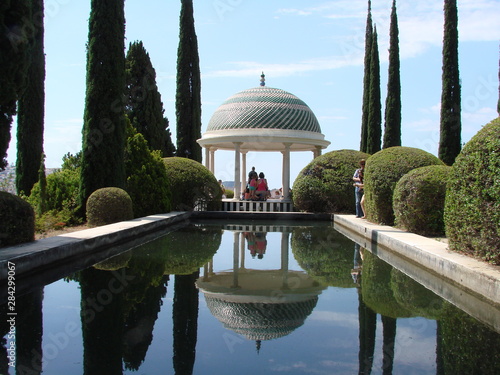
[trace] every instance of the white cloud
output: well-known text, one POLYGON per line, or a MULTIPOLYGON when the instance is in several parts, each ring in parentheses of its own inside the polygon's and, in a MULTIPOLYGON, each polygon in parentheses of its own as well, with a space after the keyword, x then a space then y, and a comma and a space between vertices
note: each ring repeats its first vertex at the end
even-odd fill
POLYGON ((339 313, 331 311, 314 310, 308 319, 315 321, 321 321, 322 323, 331 324, 338 326, 354 328, 359 328, 359 322, 357 314, 351 314, 339 313))
POLYGON ((267 74, 277 77, 295 76, 309 72, 329 70, 354 65, 360 65, 363 63, 362 56, 355 58, 347 58, 335 56, 327 56, 323 57, 282 64, 270 64, 265 62, 249 61, 235 61, 226 63, 233 67, 231 68, 208 72, 203 74, 204 78, 213 77, 254 77, 256 71, 262 70, 267 74))

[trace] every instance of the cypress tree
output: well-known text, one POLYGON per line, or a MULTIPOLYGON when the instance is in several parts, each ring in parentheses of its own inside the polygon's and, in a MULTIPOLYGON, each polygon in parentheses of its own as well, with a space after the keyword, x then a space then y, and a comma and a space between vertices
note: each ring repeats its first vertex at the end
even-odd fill
POLYGON ((34 33, 32 42, 29 51, 31 57, 28 66, 28 75, 30 78, 26 84, 26 88, 18 103, 16 181, 17 192, 29 195, 33 186, 38 180, 38 171, 41 161, 41 156, 43 152, 44 113, 45 97, 44 87, 45 75, 44 34, 44 26, 43 22, 44 10, 43 0, 34 0, 32 3, 32 16, 31 21, 34 33))
POLYGON ((40 158, 40 163, 38 171, 38 180, 40 187, 40 197, 38 206, 37 211, 38 215, 44 214, 47 210, 47 183, 46 174, 45 159, 45 155, 42 153, 39 158, 40 158))
POLYGON ((461 93, 458 60, 458 13, 456 0, 445 0, 444 5, 444 27, 442 81, 441 111, 440 128, 439 158, 448 165, 452 165, 461 149, 461 93))
POLYGON ((369 110, 367 130, 367 146, 366 144, 367 153, 373 154, 381 150, 381 115, 380 73, 379 53, 378 49, 377 32, 375 25, 372 40, 370 63, 369 106, 369 110))
POLYGON ((177 140, 177 156, 189 158, 201 162, 202 158, 201 146, 195 141, 201 137, 201 86, 199 62, 197 39, 194 26, 193 7, 192 0, 181 0, 180 29, 177 64, 176 118, 177 140))
POLYGON ((26 21, 31 19, 31 1, 27 0, 1 0, 0 5, 0 104, 0 170, 3 170, 7 165, 7 151, 11 137, 11 125, 13 120, 13 116, 16 115, 16 103, 23 90, 26 77, 26 68, 28 60, 28 50, 30 38, 32 34, 32 27, 31 23, 26 21))
POLYGON ((172 142, 170 130, 168 128, 168 120, 164 115, 163 103, 156 82, 156 73, 153 67, 148 53, 144 47, 142 41, 138 41, 130 44, 126 59, 126 113, 135 129, 142 134, 147 141, 151 150, 159 150, 162 157, 174 156, 175 147, 172 142))
POLYGON ((367 152, 368 123, 369 107, 369 101, 370 65, 371 51, 373 32, 373 28, 371 12, 371 0, 368 0, 368 12, 366 28, 365 35, 365 45, 364 68, 363 91, 362 116, 361 132, 360 151, 367 152))
POLYGON ((124 43, 125 24, 124 11, 124 0, 110 0, 106 1, 92 0, 89 24, 89 33, 87 51, 87 76, 84 118, 80 192, 80 209, 84 209, 87 200, 91 193, 100 188, 107 187, 115 187, 124 188, 125 184, 124 152, 125 144, 125 121, 123 100, 125 83, 125 66, 124 43))
POLYGON ((384 129, 383 148, 397 146, 401 146, 401 94, 400 71, 399 42, 399 36, 398 23, 396 9, 396 0, 393 0, 391 15, 390 34, 389 62, 388 75, 388 83, 384 122, 384 129))

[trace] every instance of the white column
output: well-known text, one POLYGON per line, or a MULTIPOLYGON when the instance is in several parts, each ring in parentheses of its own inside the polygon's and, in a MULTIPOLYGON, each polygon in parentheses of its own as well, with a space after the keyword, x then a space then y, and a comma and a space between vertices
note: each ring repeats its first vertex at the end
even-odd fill
POLYGON ((205 167, 210 170, 210 163, 211 165, 210 156, 210 145, 206 145, 208 146, 205 146, 205 167))
POLYGON ((290 200, 290 196, 289 192, 290 186, 290 151, 291 143, 284 143, 285 149, 286 150, 282 151, 283 157, 283 170, 282 174, 283 200, 290 200))
POLYGON ((242 160, 241 179, 241 189, 242 193, 244 190, 245 192, 247 179, 246 174, 247 167, 246 166, 246 157, 247 151, 243 151, 241 152, 242 156, 242 160))
POLYGON ((218 149, 216 148, 211 147, 210 150, 210 166, 209 170, 214 174, 215 168, 215 151, 218 149))
POLYGON ((239 239, 240 233, 238 232, 234 232, 233 235, 233 284, 230 288, 238 288, 239 286, 238 273, 239 275, 238 269, 239 271, 239 239))
POLYGON ((242 232, 241 234, 240 241, 240 268, 244 270, 245 268, 245 237, 242 232))
POLYGON ((288 288, 289 254, 289 232, 285 231, 286 232, 282 232, 281 241, 281 261, 282 281, 282 288, 286 290, 288 288))
POLYGON ((322 152, 322 147, 320 146, 316 146, 314 151, 313 149, 313 153, 314 157, 315 158, 319 156, 321 156, 322 152))
POLYGON ((234 184, 234 200, 239 200, 241 196, 241 190, 240 169, 240 147, 242 143, 240 142, 234 142, 235 150, 235 163, 234 184))

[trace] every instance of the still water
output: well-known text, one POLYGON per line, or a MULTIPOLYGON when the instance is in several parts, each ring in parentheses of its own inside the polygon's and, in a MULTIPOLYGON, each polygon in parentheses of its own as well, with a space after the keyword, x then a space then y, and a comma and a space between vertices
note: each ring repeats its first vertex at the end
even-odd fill
MULTIPOLYGON (((500 335, 436 295, 325 224, 289 223, 240 223, 230 224, 194 223, 87 268, 70 274, 47 285, 33 278, 27 292, 16 296, 17 311, 15 339, 9 338, 9 325, 4 318, 0 324, 2 340, 0 344, 0 374, 108 374, 250 374, 500 374, 500 335), (15 367, 9 358, 12 340, 16 346, 15 367)), ((5 304, 0 309, 2 316, 8 316, 5 304)))

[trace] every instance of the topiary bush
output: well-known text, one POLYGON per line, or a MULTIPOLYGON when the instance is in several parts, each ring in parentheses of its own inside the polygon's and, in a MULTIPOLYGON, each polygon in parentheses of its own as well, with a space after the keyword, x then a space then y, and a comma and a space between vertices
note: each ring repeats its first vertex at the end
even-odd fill
POLYGON ((89 226, 99 226, 132 219, 134 218, 132 203, 131 199, 127 192, 122 189, 114 187, 108 187, 99 189, 93 192, 87 200, 86 213, 89 226))
POLYGON ((35 214, 31 205, 19 197, 7 192, 0 191, 0 247, 9 246, 32 241, 34 240, 35 226, 35 214))
POLYGON ((231 199, 234 198, 234 191, 229 189, 225 189, 224 194, 225 195, 227 199, 231 199))
MULTIPOLYGON (((74 212, 78 205, 77 201, 79 189, 80 170, 61 169, 50 174, 46 178, 46 194, 45 203, 47 211, 56 210, 66 210, 70 212, 74 212)), ((41 194, 40 182, 36 182, 32 188, 30 196, 25 199, 34 207, 40 206, 41 194)))
POLYGON ((141 217, 159 213, 165 213, 171 211, 171 189, 168 177, 159 151, 150 151, 147 142, 142 134, 138 133, 133 133, 128 137, 125 152, 125 167, 127 176, 126 189, 132 200, 134 213, 136 217, 141 217))
POLYGON ((359 160, 366 159, 371 155, 359 151, 351 150, 338 150, 327 153, 316 158, 307 165, 299 174, 293 184, 293 201, 295 208, 301 211, 314 212, 337 212, 355 213, 355 196, 352 178, 356 169, 359 168, 359 160))
POLYGON ((423 150, 409 147, 396 146, 384 149, 374 154, 367 160, 365 168, 364 183, 365 207, 367 219, 372 222, 388 225, 394 225, 393 198, 393 194, 396 184, 402 176, 416 168, 431 165, 445 165, 437 157, 423 150))
POLYGON ((163 160, 172 189, 172 209, 179 211, 188 211, 193 210, 198 206, 202 206, 207 205, 207 209, 219 209, 221 204, 222 195, 222 191, 218 182, 214 175, 205 167, 200 163, 194 160, 180 157, 168 157, 163 160))
POLYGON ((497 118, 482 128, 464 147, 456 159, 452 169, 447 191, 445 206, 445 227, 450 249, 479 257, 494 264, 500 264, 500 132, 500 118, 497 118))
POLYGON ((415 169, 404 175, 397 183, 394 190, 393 199, 393 206, 395 218, 395 226, 402 229, 418 234, 426 236, 444 236, 444 210, 447 182, 451 167, 443 165, 433 165, 415 169))

